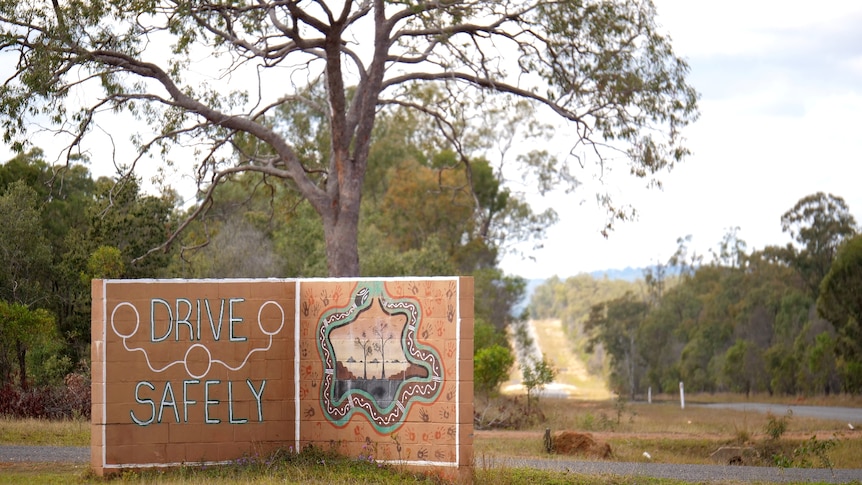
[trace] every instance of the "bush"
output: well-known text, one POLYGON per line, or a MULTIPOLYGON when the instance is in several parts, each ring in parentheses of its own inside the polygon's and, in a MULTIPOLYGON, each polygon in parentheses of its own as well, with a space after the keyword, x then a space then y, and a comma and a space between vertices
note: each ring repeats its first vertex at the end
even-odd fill
POLYGON ((30 418, 53 419, 90 418, 91 412, 91 396, 90 379, 81 374, 74 373, 66 375, 63 385, 49 386, 35 386, 25 389, 7 383, 0 387, 0 416, 15 418, 30 418))
POLYGON ((792 411, 788 409, 786 416, 778 417, 771 413, 767 413, 767 423, 765 426, 766 433, 770 440, 777 441, 786 431, 788 427, 790 419, 792 415, 792 411))
POLYGON ((474 360, 474 378, 476 390, 487 396, 496 393, 501 383, 507 380, 512 366, 514 363, 514 356, 509 348, 494 344, 494 345, 480 349, 475 353, 474 360))

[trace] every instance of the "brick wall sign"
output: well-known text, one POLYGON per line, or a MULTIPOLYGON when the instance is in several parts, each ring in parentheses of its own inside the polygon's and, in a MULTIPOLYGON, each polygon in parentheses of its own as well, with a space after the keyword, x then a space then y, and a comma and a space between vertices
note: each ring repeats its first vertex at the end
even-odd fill
POLYGON ((93 281, 92 341, 93 399, 91 463, 99 475, 130 468, 225 463, 249 456, 261 456, 278 448, 300 450, 309 445, 337 451, 348 456, 373 456, 376 460, 412 467, 430 468, 449 477, 465 477, 472 464, 472 408, 473 279, 449 277, 420 279, 177 280, 97 280, 93 281))

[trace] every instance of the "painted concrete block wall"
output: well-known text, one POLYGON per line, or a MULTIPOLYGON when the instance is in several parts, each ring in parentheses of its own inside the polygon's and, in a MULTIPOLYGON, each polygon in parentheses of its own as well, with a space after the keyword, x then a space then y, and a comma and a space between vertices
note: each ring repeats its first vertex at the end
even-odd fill
POLYGON ((431 466, 443 470, 469 466, 472 462, 472 369, 473 329, 472 279, 452 279, 430 280, 302 282, 298 301, 303 309, 299 318, 299 410, 302 418, 298 426, 299 442, 327 448, 333 447, 349 456, 370 455, 382 460, 418 466, 431 466))
POLYGON ((93 376, 92 467, 99 474, 127 468, 226 462, 250 455, 263 455, 277 448, 315 446, 417 468, 431 468, 453 479, 468 476, 472 464, 473 374, 473 283, 471 277, 414 279, 183 280, 97 280, 93 281, 92 343, 93 376))

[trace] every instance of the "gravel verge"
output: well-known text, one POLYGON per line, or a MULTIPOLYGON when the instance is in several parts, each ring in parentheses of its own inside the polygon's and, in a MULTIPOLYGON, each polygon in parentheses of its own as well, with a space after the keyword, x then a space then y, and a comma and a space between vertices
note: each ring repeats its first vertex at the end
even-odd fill
MULTIPOLYGON (((757 482, 780 483, 804 483, 808 482, 827 483, 858 483, 862 478, 862 469, 815 469, 739 466, 711 465, 690 465, 647 463, 634 463, 591 461, 552 460, 523 458, 493 457, 487 465, 495 467, 501 466, 514 468, 519 467, 552 470, 589 475, 607 475, 630 476, 674 479, 699 483, 710 482, 735 482, 744 483, 757 482)), ((480 462, 477 467, 484 466, 480 462)))
POLYGON ((0 445, 0 463, 37 462, 87 463, 90 461, 90 448, 78 446, 40 446, 18 445, 0 445))

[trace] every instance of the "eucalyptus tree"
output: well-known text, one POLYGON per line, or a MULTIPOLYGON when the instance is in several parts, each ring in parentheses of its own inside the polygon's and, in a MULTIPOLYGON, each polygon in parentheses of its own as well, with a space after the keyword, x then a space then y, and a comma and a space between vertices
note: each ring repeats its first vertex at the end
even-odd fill
POLYGON ((592 306, 589 316, 585 323, 585 332, 590 335, 586 350, 592 352, 599 343, 611 357, 610 374, 611 385, 621 396, 625 391, 630 399, 634 399, 641 386, 643 374, 643 364, 645 349, 640 348, 638 340, 638 331, 647 315, 651 305, 635 297, 633 293, 627 292, 624 296, 592 306))
POLYGON ((808 285, 812 295, 816 299, 819 293, 821 283, 829 271, 836 254, 842 244, 857 233, 856 222, 848 206, 842 197, 819 192, 802 198, 781 217, 782 230, 793 238, 799 247, 788 244, 784 254, 790 265, 796 269, 808 285))
MULTIPOLYGON (((117 113, 137 119, 132 138, 135 153, 114 163, 126 173, 153 156, 168 165, 179 158, 194 158, 193 174, 207 199, 218 184, 233 173, 255 171, 276 178, 308 200, 319 216, 324 231, 329 272, 334 276, 359 274, 358 231, 361 198, 372 134, 378 113, 397 106, 417 111, 446 135, 456 152, 485 125, 452 106, 471 105, 504 113, 519 101, 526 101, 541 119, 559 119, 573 155, 558 159, 547 150, 535 150, 513 160, 532 175, 542 190, 558 184, 578 185, 571 167, 595 163, 600 171, 620 163, 634 175, 659 184, 658 173, 682 160, 687 153, 679 130, 697 118, 697 93, 687 82, 688 65, 673 52, 669 38, 658 29, 655 8, 650 0, 587 0, 349 1, 85 0, 70 2, 35 0, 0 0, 0 59, 10 70, 0 91, 0 113, 6 141, 23 150, 34 129, 67 135, 66 156, 93 148, 86 140, 95 133, 118 133, 117 113), (288 140, 296 126, 270 123, 273 113, 288 105, 322 113, 328 124, 327 149, 307 156, 288 140), (234 156, 240 136, 258 140, 265 149, 234 156), (438 84, 447 95, 430 100, 421 96, 423 84, 438 84), (321 104, 303 95, 311 85, 322 85, 325 96, 321 104)), ((631 212, 598 193, 612 217, 625 218, 631 212)), ((198 216, 210 206, 202 204, 189 218, 198 216)), ((458 162, 468 165, 470 158, 463 155, 458 162)))

